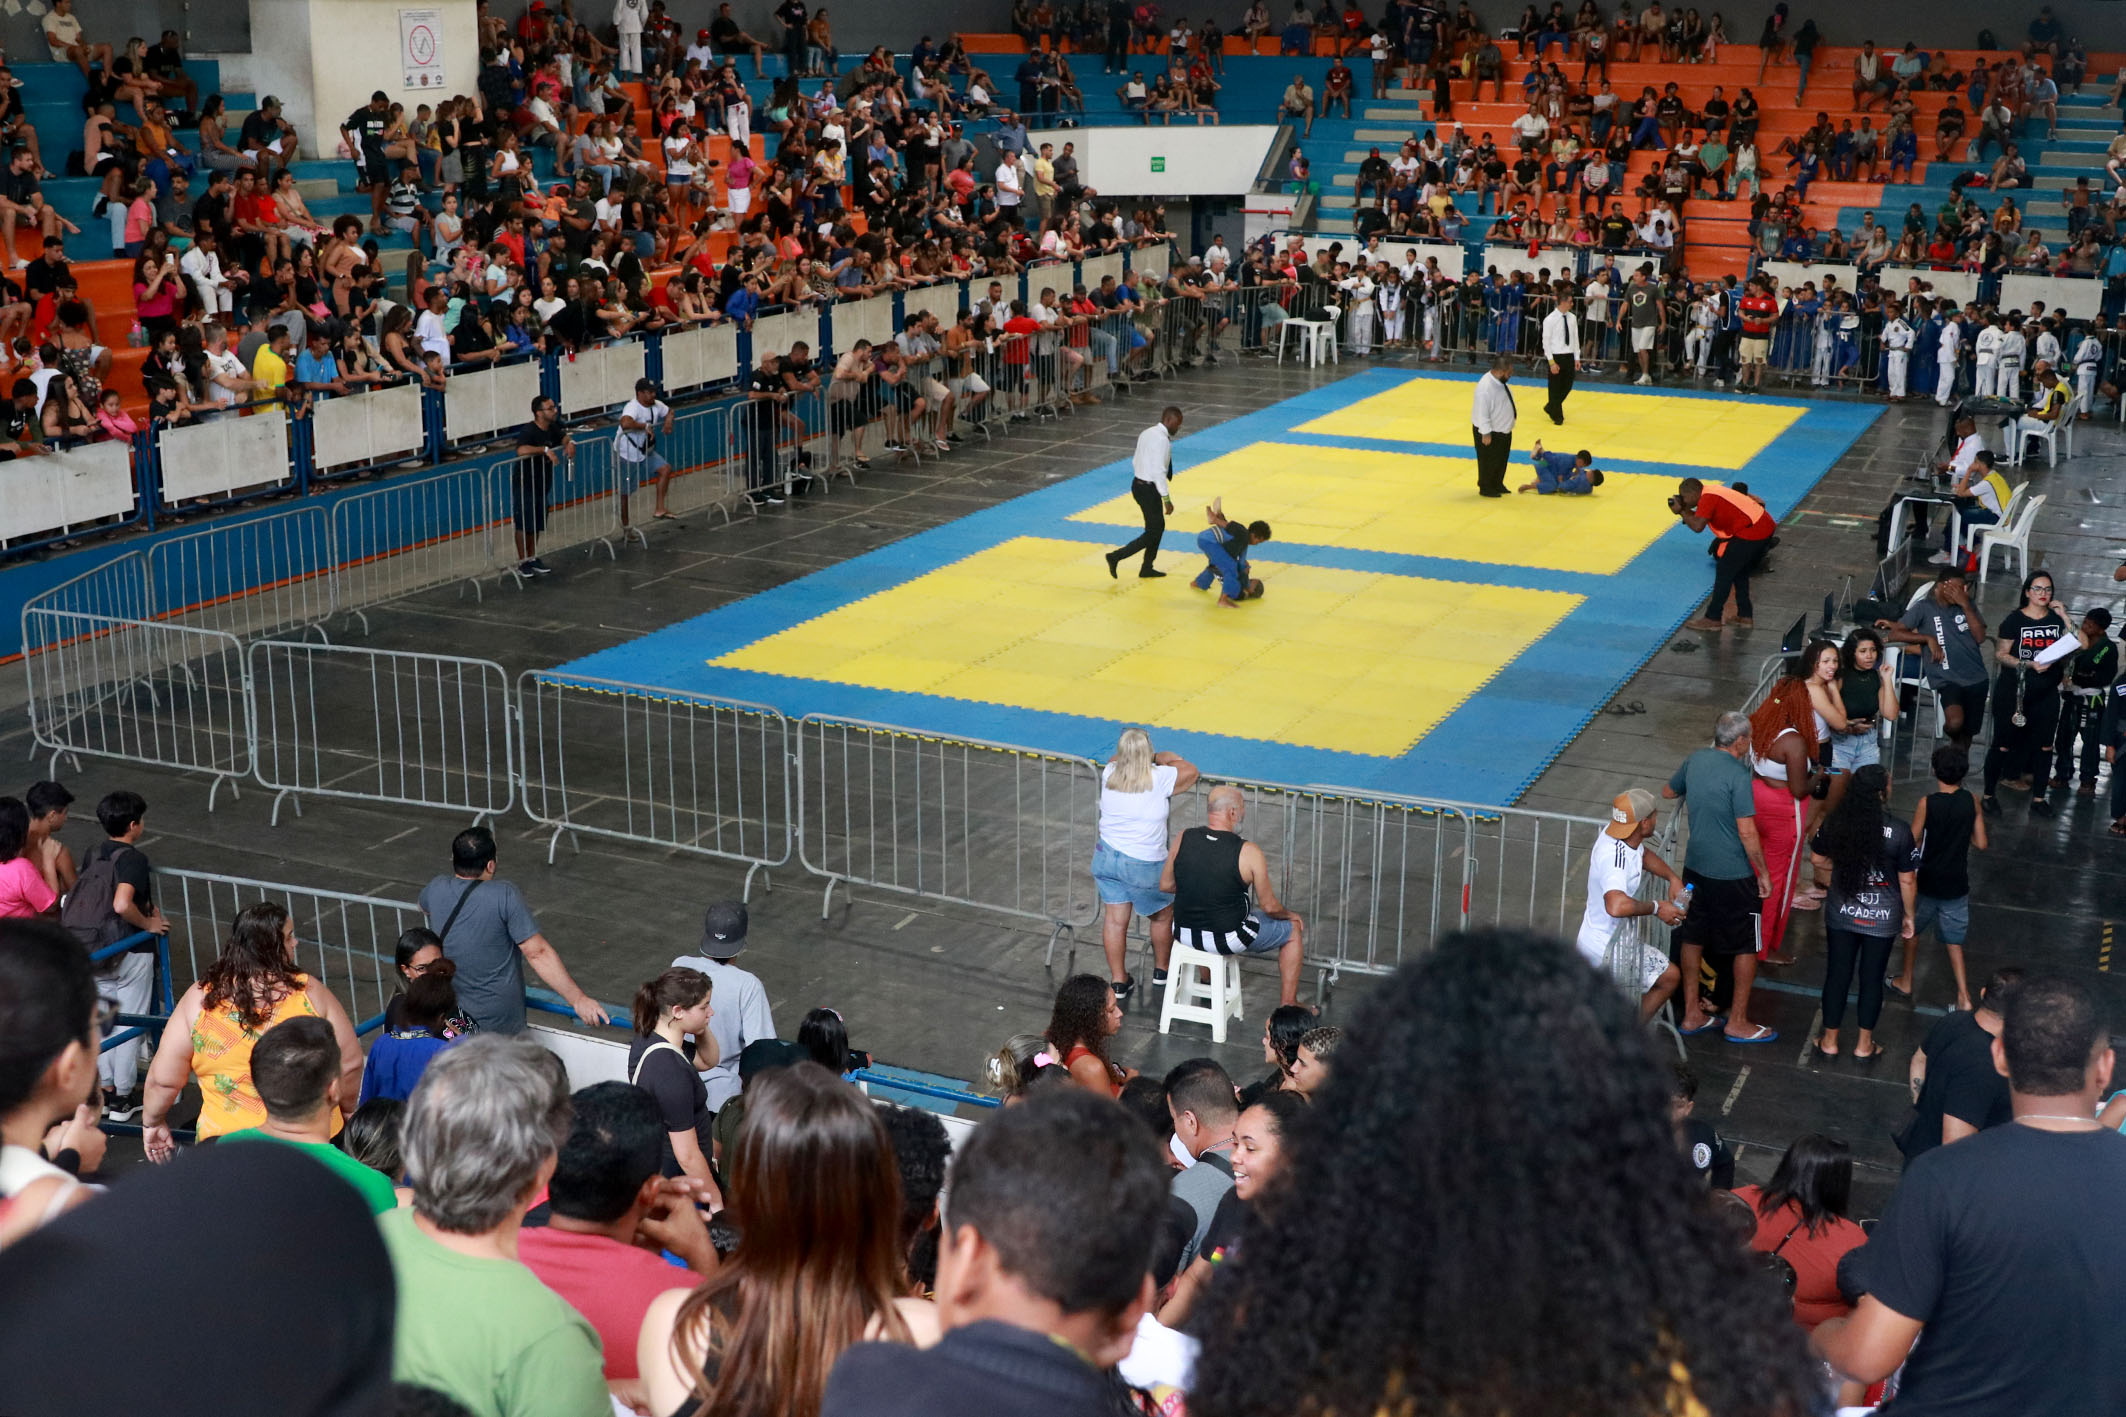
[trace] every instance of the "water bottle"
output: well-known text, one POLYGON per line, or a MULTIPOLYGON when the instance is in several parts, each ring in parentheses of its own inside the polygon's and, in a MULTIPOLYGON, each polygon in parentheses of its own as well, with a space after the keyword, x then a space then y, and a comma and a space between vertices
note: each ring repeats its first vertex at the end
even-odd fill
POLYGON ((1694 885, 1686 884, 1673 902, 1680 915, 1687 916, 1692 896, 1695 889, 1694 885))

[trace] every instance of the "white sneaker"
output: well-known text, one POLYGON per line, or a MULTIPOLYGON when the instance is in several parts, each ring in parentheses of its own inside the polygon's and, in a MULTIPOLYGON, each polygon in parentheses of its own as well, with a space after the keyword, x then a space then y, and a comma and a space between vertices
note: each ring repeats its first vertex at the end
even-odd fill
POLYGON ((1636 385, 1644 386, 1653 384, 1650 375, 1642 374, 1638 379, 1634 381, 1636 385))
POLYGON ((1712 387, 1715 391, 1725 389, 1725 381, 1716 377, 1712 382, 1712 387))

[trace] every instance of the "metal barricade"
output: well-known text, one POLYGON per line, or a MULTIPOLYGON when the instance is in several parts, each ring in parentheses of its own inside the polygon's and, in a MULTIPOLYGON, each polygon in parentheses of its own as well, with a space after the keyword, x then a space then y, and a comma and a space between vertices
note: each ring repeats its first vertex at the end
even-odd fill
POLYGON ((223 780, 235 786, 253 768, 242 645, 229 633, 155 621, 32 608, 24 611, 28 710, 35 743, 51 752, 54 776, 60 754, 93 756, 213 774, 208 806, 212 811, 223 780))
POLYGON ((398 480, 336 499, 331 508, 331 535, 336 561, 336 609, 369 627, 365 609, 456 581, 481 596, 481 577, 490 567, 493 539, 509 509, 495 500, 496 482, 488 468, 460 466, 436 476, 398 480))
POLYGON ((332 520, 323 503, 303 503, 261 515, 226 521, 199 531, 153 543, 148 551, 150 590, 156 618, 248 639, 302 628, 322 635, 337 606, 332 520))
POLYGON ((1517 927, 1571 939, 1584 908, 1589 853, 1606 822, 1596 819, 1338 789, 1207 778, 1175 800, 1170 820, 1175 831, 1204 821, 1205 799, 1215 786, 1239 789, 1248 809, 1240 832, 1265 852, 1279 899, 1305 921, 1305 965, 1315 970, 1319 995, 1345 974, 1388 974, 1458 930, 1517 927))
MULTIPOLYGON (((89 616, 144 620, 153 618, 154 610, 146 555, 139 551, 126 551, 27 600, 25 610, 54 610, 89 616)), ((27 633, 28 627, 25 622, 24 651, 30 654, 41 646, 27 633)))
POLYGON ((155 904, 170 922, 169 949, 173 990, 179 994, 200 978, 220 954, 236 917, 249 906, 270 901, 288 909, 296 936, 295 967, 333 992, 361 1032, 376 1024, 400 984, 394 965, 395 942, 407 929, 428 923, 416 903, 187 870, 157 869, 155 904))
POLYGON ((671 478, 667 491, 667 508, 683 516, 696 512, 721 513, 728 524, 735 507, 745 504, 742 466, 734 456, 731 444, 731 404, 721 403, 677 411, 671 435, 659 441, 659 450, 671 464, 671 478))
POLYGON ((491 504, 507 516, 511 533, 507 539, 499 532, 490 538, 489 555, 491 568, 511 578, 521 589, 527 576, 522 563, 538 556, 540 549, 582 546, 591 558, 601 546, 616 560, 615 538, 620 532, 614 462, 609 439, 600 433, 588 432, 576 442, 574 452, 553 458, 533 457, 500 460, 489 469, 491 504))
POLYGON ((253 731, 253 776, 275 795, 271 822, 277 826, 282 802, 292 802, 299 816, 304 794, 471 813, 474 825, 507 813, 515 800, 510 685, 506 671, 489 660, 268 639, 250 645, 248 655, 253 731))
POLYGON ((747 863, 746 896, 756 873, 783 865, 790 859, 793 833, 792 755, 788 723, 778 711, 761 705, 598 679, 531 671, 518 679, 523 805, 532 820, 551 830, 548 859, 552 863, 561 838, 579 833, 747 863))
POLYGON ((808 871, 828 879, 822 897, 822 919, 830 913, 836 885, 864 886, 1048 924, 1051 953, 1058 938, 1093 924, 1100 912, 1089 869, 1097 837, 1098 767, 1088 760, 976 740, 952 740, 876 723, 810 715, 797 723, 798 856, 808 871))
POLYGON ((986 364, 985 378, 994 392, 988 402, 989 416, 986 422, 992 427, 1005 422, 1015 423, 1031 421, 1034 397, 1033 380, 1033 348, 1030 335, 1014 334, 996 338, 986 359, 978 358, 978 365, 986 364))

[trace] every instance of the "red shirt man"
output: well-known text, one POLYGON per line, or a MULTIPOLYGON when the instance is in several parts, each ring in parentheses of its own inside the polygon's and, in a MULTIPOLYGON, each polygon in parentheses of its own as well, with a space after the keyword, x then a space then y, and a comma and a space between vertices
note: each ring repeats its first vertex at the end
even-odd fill
POLYGON ((1705 522, 1717 537, 1751 541, 1767 540, 1776 532, 1777 522, 1770 515, 1762 502, 1746 493, 1725 486, 1702 486, 1693 513, 1705 522))
POLYGON ((637 1338, 649 1303, 668 1290, 691 1288, 699 1275, 714 1273, 717 1259, 704 1225, 682 1183, 661 1178, 662 1112, 646 1091, 612 1082, 577 1092, 571 1132, 548 1188, 549 1224, 519 1231, 518 1260, 590 1322, 601 1338, 608 1382, 638 1379, 637 1338), (686 1259, 692 1274, 659 1257, 660 1248, 686 1259))
POLYGON ((1353 73, 1340 57, 1327 72, 1325 79, 1325 88, 1328 93, 1338 94, 1349 90, 1353 77, 1353 73))
POLYGON ((1752 286, 1737 304, 1743 338, 1767 339, 1778 314, 1777 300, 1760 286, 1752 286))

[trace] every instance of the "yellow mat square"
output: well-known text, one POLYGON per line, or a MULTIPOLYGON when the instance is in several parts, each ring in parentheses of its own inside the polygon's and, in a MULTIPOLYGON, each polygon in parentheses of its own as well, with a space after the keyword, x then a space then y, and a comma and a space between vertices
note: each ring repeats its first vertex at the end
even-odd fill
MULTIPOLYGON (((1541 411, 1547 395, 1543 379, 1512 383, 1519 414, 1515 438, 1517 451, 1541 436, 1548 446, 1592 449, 1600 466, 1604 459, 1665 463, 1717 469, 1740 469, 1804 416, 1801 408, 1763 403, 1675 397, 1657 393, 1583 388, 1569 396, 1566 427, 1554 428, 1541 411)), ((1300 425, 1298 431, 1384 440, 1469 445, 1473 387, 1470 382, 1418 378, 1300 425)))
MULTIPOLYGON (((1202 504, 1220 496, 1228 514, 1270 522, 1275 540, 1360 550, 1599 574, 1616 572, 1676 522, 1664 504, 1676 485, 1671 478, 1612 473, 1591 496, 1522 494, 1500 500, 1476 495, 1474 459, 1258 442, 1194 467, 1176 481, 1176 529, 1202 530, 1202 504)), ((1124 495, 1076 514, 1072 520, 1119 526, 1142 526, 1134 501, 1124 495)), ((1509 486, 1535 480, 1533 468, 1523 455, 1509 468, 1509 486)), ((1594 446, 1599 464, 1605 445, 1594 446)))
POLYGON ((1579 604, 1581 596, 1254 560, 1251 567, 1268 588, 1264 599, 1230 611, 1186 584, 1198 565, 1175 562, 1165 581, 1107 578, 1099 545, 1021 536, 719 657, 713 664, 742 670, 1105 718, 1376 756, 1398 756, 1579 604), (1031 582, 1045 588, 1031 603, 1013 591, 1031 582), (1430 629, 1445 621, 1462 627, 1451 634, 1430 629))

